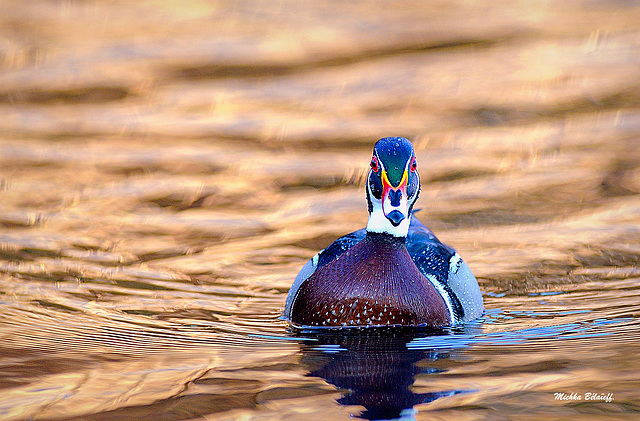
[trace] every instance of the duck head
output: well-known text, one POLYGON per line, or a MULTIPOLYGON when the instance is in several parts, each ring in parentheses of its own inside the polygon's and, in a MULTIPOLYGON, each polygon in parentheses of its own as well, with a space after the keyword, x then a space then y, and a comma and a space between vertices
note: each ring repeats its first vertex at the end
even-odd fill
POLYGON ((420 181, 414 149, 410 141, 401 137, 388 137, 378 140, 374 146, 370 169, 367 179, 366 192, 370 216, 367 226, 367 232, 386 233, 398 237, 406 237, 409 228, 412 208, 420 193, 420 181))

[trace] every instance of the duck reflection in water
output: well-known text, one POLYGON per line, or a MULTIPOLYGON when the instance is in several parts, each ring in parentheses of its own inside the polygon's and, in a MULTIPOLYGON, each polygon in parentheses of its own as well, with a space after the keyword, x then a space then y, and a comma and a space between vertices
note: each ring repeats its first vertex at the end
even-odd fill
POLYGON ((319 377, 343 390, 343 395, 337 402, 343 405, 365 407, 358 417, 371 420, 396 419, 415 419, 416 412, 413 407, 418 404, 430 402, 442 397, 450 396, 464 391, 450 390, 425 393, 415 393, 411 389, 416 377, 444 371, 429 366, 429 362, 450 358, 451 349, 442 350, 410 347, 406 344, 418 338, 427 339, 426 336, 446 334, 443 330, 410 329, 350 329, 342 331, 307 331, 298 333, 312 340, 302 346, 302 363, 309 371, 308 376, 319 377))

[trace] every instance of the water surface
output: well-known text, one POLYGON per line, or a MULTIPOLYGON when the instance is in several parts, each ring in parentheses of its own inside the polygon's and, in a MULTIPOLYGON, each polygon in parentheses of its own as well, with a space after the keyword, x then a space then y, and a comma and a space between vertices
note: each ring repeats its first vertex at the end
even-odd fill
POLYGON ((501 2, 381 3, 375 11, 369 3, 218 2, 5 2, 0 7, 0 398, 1 419, 170 420, 205 419, 331 419, 405 417, 409 419, 635 419, 639 410, 640 232, 640 8, 633 2, 581 1, 542 5, 505 5, 501 2), (374 141, 391 134, 414 140, 423 187, 418 204, 420 219, 460 252, 475 274, 485 295, 486 315, 466 327, 437 331, 293 332, 279 319, 290 284, 304 262, 338 237, 365 226, 367 217, 363 182, 374 141))

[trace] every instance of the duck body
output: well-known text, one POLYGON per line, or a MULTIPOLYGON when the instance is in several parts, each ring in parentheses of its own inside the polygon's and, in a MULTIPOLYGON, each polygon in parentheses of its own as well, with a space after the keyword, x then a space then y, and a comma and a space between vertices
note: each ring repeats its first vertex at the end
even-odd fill
POLYGON ((309 260, 299 272, 288 294, 283 317, 296 327, 338 327, 419 326, 440 327, 453 325, 479 317, 483 311, 482 295, 476 280, 467 265, 453 249, 438 240, 435 235, 412 214, 412 208, 419 192, 419 178, 410 179, 409 171, 415 174, 415 157, 410 142, 403 138, 386 138, 379 140, 374 149, 375 167, 373 161, 367 184, 367 194, 370 216, 367 228, 356 231, 340 238, 309 260), (395 183, 384 173, 377 180, 376 175, 386 170, 380 166, 392 166, 394 161, 385 156, 385 152, 400 163, 396 166, 406 171, 396 171, 395 183), (410 150, 396 152, 398 145, 410 150))

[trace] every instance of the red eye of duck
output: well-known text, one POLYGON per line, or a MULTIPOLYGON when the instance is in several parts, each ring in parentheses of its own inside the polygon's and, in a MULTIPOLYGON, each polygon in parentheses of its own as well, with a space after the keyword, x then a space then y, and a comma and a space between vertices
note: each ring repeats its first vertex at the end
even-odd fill
POLYGON ((415 157, 413 157, 411 162, 410 165, 410 170, 411 172, 415 172, 417 168, 417 162, 415 157))
POLYGON ((371 168, 374 172, 378 172, 379 169, 377 157, 373 156, 370 164, 371 168))

